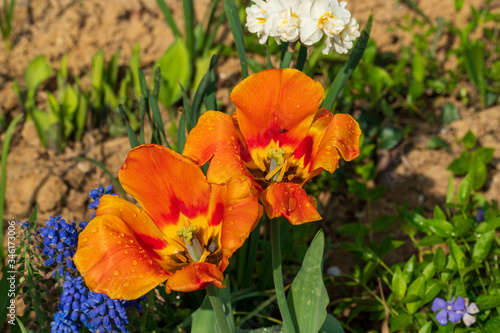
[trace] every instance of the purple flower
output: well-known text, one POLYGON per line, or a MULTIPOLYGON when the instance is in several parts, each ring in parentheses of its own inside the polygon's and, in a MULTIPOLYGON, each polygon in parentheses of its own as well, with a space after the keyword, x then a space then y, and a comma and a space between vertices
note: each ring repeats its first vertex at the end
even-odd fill
POLYGON ((455 303, 455 297, 452 297, 451 301, 449 302, 437 297, 435 298, 431 307, 432 311, 436 311, 440 310, 435 318, 438 323, 442 325, 447 325, 449 317, 450 322, 455 323, 459 322, 462 318, 464 314, 462 311, 466 309, 463 298, 460 296, 458 296, 455 303))

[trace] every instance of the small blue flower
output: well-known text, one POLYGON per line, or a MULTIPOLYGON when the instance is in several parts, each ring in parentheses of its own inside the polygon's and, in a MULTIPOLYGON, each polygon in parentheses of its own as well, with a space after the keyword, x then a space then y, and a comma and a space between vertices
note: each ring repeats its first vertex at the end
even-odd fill
POLYGON ((124 333, 130 332, 124 326, 129 323, 125 309, 128 301, 122 300, 114 300, 103 294, 92 292, 88 292, 86 301, 82 303, 81 309, 83 314, 80 318, 86 327, 92 332, 114 332, 119 330, 124 333))
POLYGON ((75 272, 76 268, 72 260, 77 247, 78 237, 76 222, 68 223, 60 215, 55 217, 51 217, 46 222, 44 227, 40 228, 39 233, 42 237, 42 241, 44 245, 42 253, 48 257, 45 261, 45 266, 52 266, 55 262, 57 265, 52 273, 54 276, 58 274, 63 276, 66 267, 75 272))
POLYGON ((54 316, 53 321, 51 324, 52 328, 52 332, 79 332, 81 325, 79 319, 81 302, 86 300, 86 296, 89 290, 85 287, 82 276, 76 278, 72 277, 68 272, 64 277, 65 280, 63 284, 63 292, 60 298, 59 311, 54 316))
MULTIPOLYGON (((89 209, 97 209, 98 205, 99 205, 99 201, 102 196, 106 194, 113 195, 117 195, 111 191, 113 189, 112 185, 108 185, 105 190, 102 186, 97 189, 94 189, 89 192, 89 198, 93 200, 88 206, 89 209)), ((92 216, 93 219, 95 216, 95 211, 92 216)))
POLYGON ((440 310, 435 318, 438 323, 442 325, 447 325, 449 317, 450 322, 454 323, 458 323, 462 319, 463 313, 462 312, 465 308, 464 300, 460 295, 455 302, 455 298, 453 296, 451 301, 449 302, 437 297, 435 298, 431 307, 432 311, 436 311, 440 310))
POLYGON ((476 222, 480 223, 484 221, 485 219, 485 214, 484 210, 480 207, 478 207, 477 210, 476 218, 476 222))

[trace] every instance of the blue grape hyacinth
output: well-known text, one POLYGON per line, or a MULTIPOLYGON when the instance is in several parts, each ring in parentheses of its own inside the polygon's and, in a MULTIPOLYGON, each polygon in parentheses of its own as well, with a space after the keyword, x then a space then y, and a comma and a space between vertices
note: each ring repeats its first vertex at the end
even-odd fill
POLYGON ((125 309, 128 304, 126 300, 114 300, 108 297, 107 295, 93 292, 89 292, 86 301, 82 303, 82 309, 83 313, 80 319, 84 323, 85 327, 89 328, 91 332, 121 332, 126 333, 130 332, 124 326, 129 323, 125 309))
POLYGON ((76 251, 78 239, 78 233, 75 221, 67 223, 61 216, 51 217, 45 223, 44 227, 40 228, 39 233, 42 237, 42 241, 44 245, 42 254, 47 257, 44 263, 47 266, 52 266, 56 263, 56 269, 52 272, 53 276, 57 275, 64 276, 65 268, 67 268, 72 271, 77 271, 72 259, 76 251))
MULTIPOLYGON (((111 195, 118 195, 112 192, 113 186, 109 185, 105 188, 101 186, 98 189, 94 189, 89 192, 89 198, 93 200, 88 206, 89 209, 97 209, 101 197, 106 194, 111 195)), ((92 218, 95 217, 95 211, 92 216, 92 218)))

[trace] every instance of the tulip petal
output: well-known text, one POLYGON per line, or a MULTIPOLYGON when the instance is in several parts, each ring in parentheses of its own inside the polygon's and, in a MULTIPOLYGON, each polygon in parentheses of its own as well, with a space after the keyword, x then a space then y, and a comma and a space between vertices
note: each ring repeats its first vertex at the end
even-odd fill
POLYGON ((292 224, 297 225, 307 222, 321 220, 322 218, 316 209, 316 202, 314 198, 307 195, 305 191, 300 185, 291 183, 274 183, 265 190, 260 197, 267 215, 270 219, 282 216, 286 217, 292 224))
POLYGON ((249 176, 239 153, 239 142, 236 130, 233 124, 231 117, 221 112, 213 111, 207 111, 200 117, 196 126, 192 129, 187 138, 183 153, 183 155, 189 157, 198 165, 202 165, 211 159, 210 166, 207 173, 207 182, 220 184, 224 183, 234 176, 243 174, 249 176))
POLYGON ((320 142, 318 147, 314 151, 313 174, 316 170, 321 168, 330 172, 334 172, 338 167, 338 161, 342 156, 347 162, 359 156, 359 140, 361 133, 358 123, 349 114, 338 114, 324 113, 322 117, 318 120, 318 124, 314 123, 311 129, 318 132, 324 128, 325 123, 329 121, 329 123, 320 142))
POLYGON ((160 251, 167 246, 165 239, 145 212, 125 200, 112 196, 106 195, 101 198, 97 215, 79 235, 78 248, 74 257, 74 262, 89 288, 93 291, 103 293, 114 299, 135 299, 143 295, 160 283, 166 280, 170 274, 162 268, 161 258, 156 251, 160 251), (121 216, 114 214, 112 207, 117 207, 113 210, 120 212, 121 216))
POLYGON ((262 151, 272 142, 279 142, 281 146, 290 147, 292 152, 306 135, 324 97, 324 90, 320 84, 299 71, 294 69, 279 70, 275 69, 269 69, 250 76, 237 85, 232 92, 230 98, 237 108, 236 112, 240 129, 253 160, 267 160, 267 151, 262 151))
POLYGON ((209 202, 210 188, 201 169, 189 159, 163 146, 151 144, 139 146, 131 150, 119 173, 119 179, 124 189, 136 199, 156 224, 168 237, 173 239, 176 237, 177 225, 181 219, 181 215, 190 219, 207 214, 209 202))
POLYGON ((211 282, 219 288, 223 288, 223 274, 215 265, 202 262, 196 262, 174 273, 166 282, 166 292, 169 293, 173 290, 184 292, 188 292, 203 289, 207 287, 211 282))
POLYGON ((241 247, 251 232, 256 226, 262 214, 262 207, 258 204, 257 194, 253 188, 250 179, 244 177, 234 178, 224 186, 214 185, 214 196, 221 206, 220 210, 220 218, 222 230, 221 241, 221 245, 224 251, 221 267, 220 267, 223 272, 228 263, 228 259, 237 249, 241 247))

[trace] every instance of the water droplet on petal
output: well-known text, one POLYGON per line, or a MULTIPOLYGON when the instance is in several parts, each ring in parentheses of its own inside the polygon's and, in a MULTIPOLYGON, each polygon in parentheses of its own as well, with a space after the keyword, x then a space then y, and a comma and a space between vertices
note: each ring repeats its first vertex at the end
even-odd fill
POLYGON ((133 266, 137 266, 138 262, 135 260, 133 260, 132 263, 133 266))
POLYGON ((113 273, 115 277, 116 276, 120 275, 120 272, 117 270, 116 269, 113 273))

